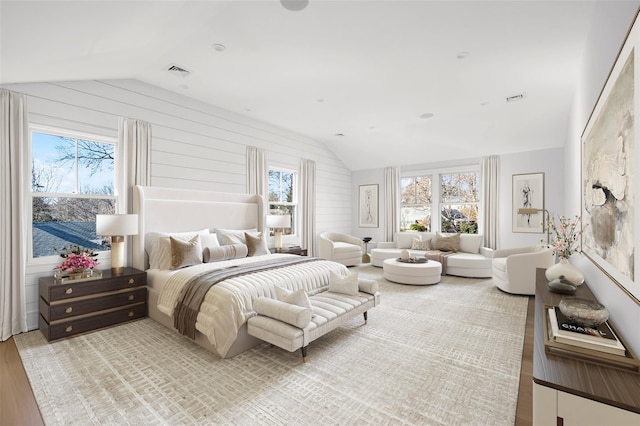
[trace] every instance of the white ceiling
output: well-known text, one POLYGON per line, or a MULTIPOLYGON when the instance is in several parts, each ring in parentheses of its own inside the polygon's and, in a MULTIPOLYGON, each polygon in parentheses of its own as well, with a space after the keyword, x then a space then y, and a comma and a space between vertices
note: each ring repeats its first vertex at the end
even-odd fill
POLYGON ((449 160, 562 146, 582 52, 595 8, 593 1, 430 1, 310 0, 306 9, 296 12, 284 9, 278 0, 244 1, 1 1, 0 83, 129 78, 141 80, 304 135, 326 144, 352 170, 449 160), (166 71, 171 63, 192 71, 186 78, 166 71), (505 97, 525 93, 525 99, 507 104, 505 97), (222 53, 211 48, 216 42, 227 47, 222 53), (435 114, 431 119, 419 118, 424 113, 435 114), (469 52, 465 59, 456 58, 460 52, 469 52))

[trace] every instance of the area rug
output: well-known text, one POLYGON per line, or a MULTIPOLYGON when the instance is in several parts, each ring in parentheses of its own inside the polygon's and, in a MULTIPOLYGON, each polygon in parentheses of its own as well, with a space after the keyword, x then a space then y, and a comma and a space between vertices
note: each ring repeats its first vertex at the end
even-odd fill
POLYGON ((248 425, 312 424, 317 425, 396 425, 514 425, 527 304, 527 298, 505 294, 493 286, 491 280, 444 277, 440 284, 429 286, 413 286, 390 283, 382 278, 381 269, 368 266, 350 268, 364 277, 379 280, 382 303, 370 311, 368 324, 364 325, 361 316, 310 344, 308 363, 302 363, 299 351, 292 353, 264 344, 230 359, 220 359, 149 318, 48 344, 38 330, 14 337, 44 420, 47 425, 92 424, 172 425, 211 424, 248 425))

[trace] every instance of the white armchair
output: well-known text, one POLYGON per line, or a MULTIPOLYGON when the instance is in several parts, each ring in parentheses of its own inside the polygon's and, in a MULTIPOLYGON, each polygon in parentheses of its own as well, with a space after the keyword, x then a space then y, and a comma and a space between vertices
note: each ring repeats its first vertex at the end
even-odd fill
POLYGON ((363 251, 362 250, 362 239, 346 234, 334 232, 326 232, 319 235, 319 257, 334 261, 342 264, 346 266, 353 266, 361 263, 363 251))
POLYGON ((535 294, 536 268, 547 268, 555 263, 555 259, 551 249, 541 246, 530 246, 520 248, 495 250, 493 256, 492 262, 493 278, 494 284, 500 289, 511 294, 531 295, 535 294))

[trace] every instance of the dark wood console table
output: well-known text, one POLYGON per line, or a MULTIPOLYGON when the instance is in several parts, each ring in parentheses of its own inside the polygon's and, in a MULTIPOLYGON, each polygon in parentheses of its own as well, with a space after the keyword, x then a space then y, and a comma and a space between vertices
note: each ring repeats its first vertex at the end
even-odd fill
MULTIPOLYGON (((547 424, 553 418, 553 424, 562 424, 566 419, 568 424, 581 424, 587 418, 590 424, 597 424, 600 415, 606 415, 607 424, 628 424, 629 420, 640 422, 640 374, 564 356, 545 353, 545 305, 557 306, 564 295, 553 293, 549 290, 543 269, 537 269, 536 284, 534 329, 534 354, 533 371, 534 393, 533 412, 534 424, 547 424), (547 405, 555 401, 556 405, 554 413, 548 411, 553 409, 547 405), (579 423, 569 421, 568 416, 579 423), (616 422, 619 415, 621 420, 616 422)), ((575 296, 587 299, 596 299, 584 283, 577 290, 575 296)))

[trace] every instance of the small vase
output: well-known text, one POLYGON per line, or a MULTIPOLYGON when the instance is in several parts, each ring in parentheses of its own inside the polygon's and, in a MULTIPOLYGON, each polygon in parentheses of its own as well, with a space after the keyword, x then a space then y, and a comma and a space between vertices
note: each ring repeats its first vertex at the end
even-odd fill
POLYGON ((584 281, 584 275, 578 268, 574 266, 565 258, 561 258, 559 262, 546 269, 545 274, 546 277, 549 282, 562 276, 567 280, 576 286, 581 285, 584 281))

